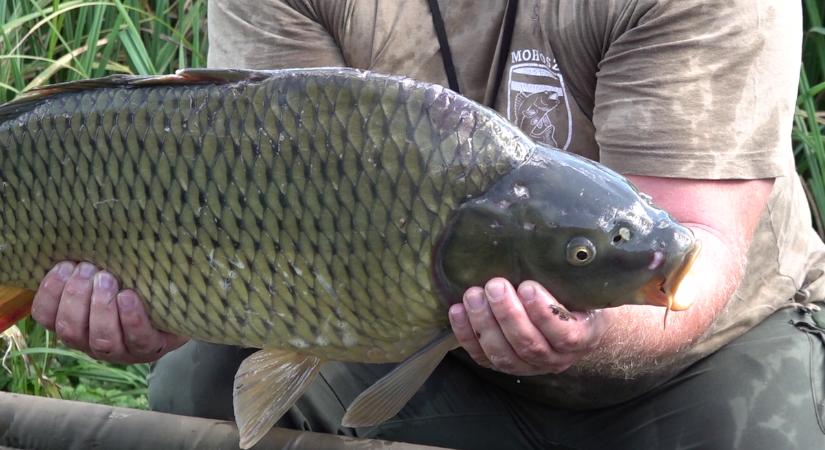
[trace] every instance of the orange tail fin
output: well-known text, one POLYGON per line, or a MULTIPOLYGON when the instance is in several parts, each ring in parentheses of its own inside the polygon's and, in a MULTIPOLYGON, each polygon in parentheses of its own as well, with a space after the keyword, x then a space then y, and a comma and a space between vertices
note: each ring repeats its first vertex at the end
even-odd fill
POLYGON ((21 288, 0 285, 0 334, 18 321, 30 314, 34 293, 33 291, 21 288))

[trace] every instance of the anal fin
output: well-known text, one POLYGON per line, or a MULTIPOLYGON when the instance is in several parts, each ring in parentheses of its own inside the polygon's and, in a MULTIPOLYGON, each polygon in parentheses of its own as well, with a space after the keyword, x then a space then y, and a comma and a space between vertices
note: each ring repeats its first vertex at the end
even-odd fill
POLYGON ((314 356, 300 354, 290 351, 265 349, 252 354, 242 362, 234 379, 233 402, 236 420, 239 430, 241 448, 246 449, 256 444, 273 426, 282 415, 286 412, 311 384, 319 370, 322 361, 314 356))
POLYGON ((0 332, 4 331, 13 325, 18 321, 30 314, 34 294, 31 290, 10 286, 0 285, 0 332))
POLYGON ((449 351, 458 347, 458 343, 452 331, 446 331, 426 346, 411 356, 390 372, 364 391, 352 402, 342 420, 342 425, 350 427, 363 427, 376 425, 389 419, 398 413, 409 400, 418 390, 449 351))

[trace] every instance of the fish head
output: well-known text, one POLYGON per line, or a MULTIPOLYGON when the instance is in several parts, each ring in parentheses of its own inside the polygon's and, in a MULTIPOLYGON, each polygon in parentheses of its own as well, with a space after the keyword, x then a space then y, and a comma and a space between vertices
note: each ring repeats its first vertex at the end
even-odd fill
POLYGON ((631 304, 657 305, 684 309, 689 305, 675 305, 673 299, 679 285, 698 254, 700 247, 691 230, 674 220, 667 212, 653 204, 650 197, 640 192, 623 176, 601 165, 572 154, 539 150, 533 157, 511 174, 497 189, 497 196, 505 195, 510 190, 509 220, 513 229, 521 231, 513 243, 518 259, 520 278, 534 280, 546 286, 561 303, 573 309, 589 309, 631 304))
POLYGON ((452 235, 441 248, 442 277, 451 277, 450 283, 463 287, 478 285, 493 276, 502 276, 514 283, 532 279, 545 286, 560 303, 571 310, 584 310, 632 304, 665 306, 674 309, 685 309, 690 305, 674 304, 673 298, 681 282, 701 248, 691 230, 677 222, 665 211, 652 204, 650 197, 641 193, 624 177, 601 165, 569 153, 540 147, 529 159, 500 180, 483 195, 463 205, 453 223, 452 235))

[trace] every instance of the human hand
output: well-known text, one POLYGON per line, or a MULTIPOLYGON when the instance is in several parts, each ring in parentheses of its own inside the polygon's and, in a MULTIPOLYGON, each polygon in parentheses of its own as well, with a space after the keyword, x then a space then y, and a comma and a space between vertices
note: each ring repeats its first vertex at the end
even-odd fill
POLYGON ((58 337, 68 346, 85 352, 98 359, 120 363, 140 363, 153 361, 186 342, 187 338, 157 330, 151 324, 138 294, 131 290, 119 291, 118 283, 114 276, 86 262, 76 263, 65 261, 56 265, 43 279, 34 297, 31 316, 45 328, 55 331, 58 337))
POLYGON ((513 375, 527 376, 563 372, 598 345, 607 328, 606 311, 575 312, 570 313, 559 304, 546 289, 536 282, 528 281, 521 283, 517 293, 510 282, 502 278, 494 278, 487 283, 485 288, 471 287, 465 293, 462 303, 453 305, 448 312, 453 331, 460 343, 473 359, 480 365, 513 375))

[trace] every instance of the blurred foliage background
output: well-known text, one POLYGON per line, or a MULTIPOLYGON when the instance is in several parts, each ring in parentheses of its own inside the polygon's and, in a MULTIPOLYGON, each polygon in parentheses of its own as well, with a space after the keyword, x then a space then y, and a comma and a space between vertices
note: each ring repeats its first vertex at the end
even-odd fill
MULTIPOLYGON (((20 93, 42 85, 119 73, 144 75, 170 73, 181 67, 204 66, 207 46, 206 25, 206 0, 68 0, 0 0, 0 103, 10 100, 20 93)), ((147 365, 120 366, 98 362, 81 353, 61 346, 50 333, 27 318, 5 334, 6 349, 0 369, 0 390, 81 400, 146 409, 146 385, 147 365)), ((825 0, 803 0, 805 33, 798 102, 793 131, 794 149, 799 173, 803 176, 811 204, 814 224, 821 237, 825 234, 825 145, 825 27, 823 23, 825 0)))
POLYGON ((825 0, 803 0, 804 12, 805 30, 799 92, 793 132, 798 173, 802 175, 812 208, 814 224, 821 237, 825 237, 825 138, 823 138, 823 125, 825 125, 825 76, 825 27, 823 27, 823 14, 825 10, 825 0))

